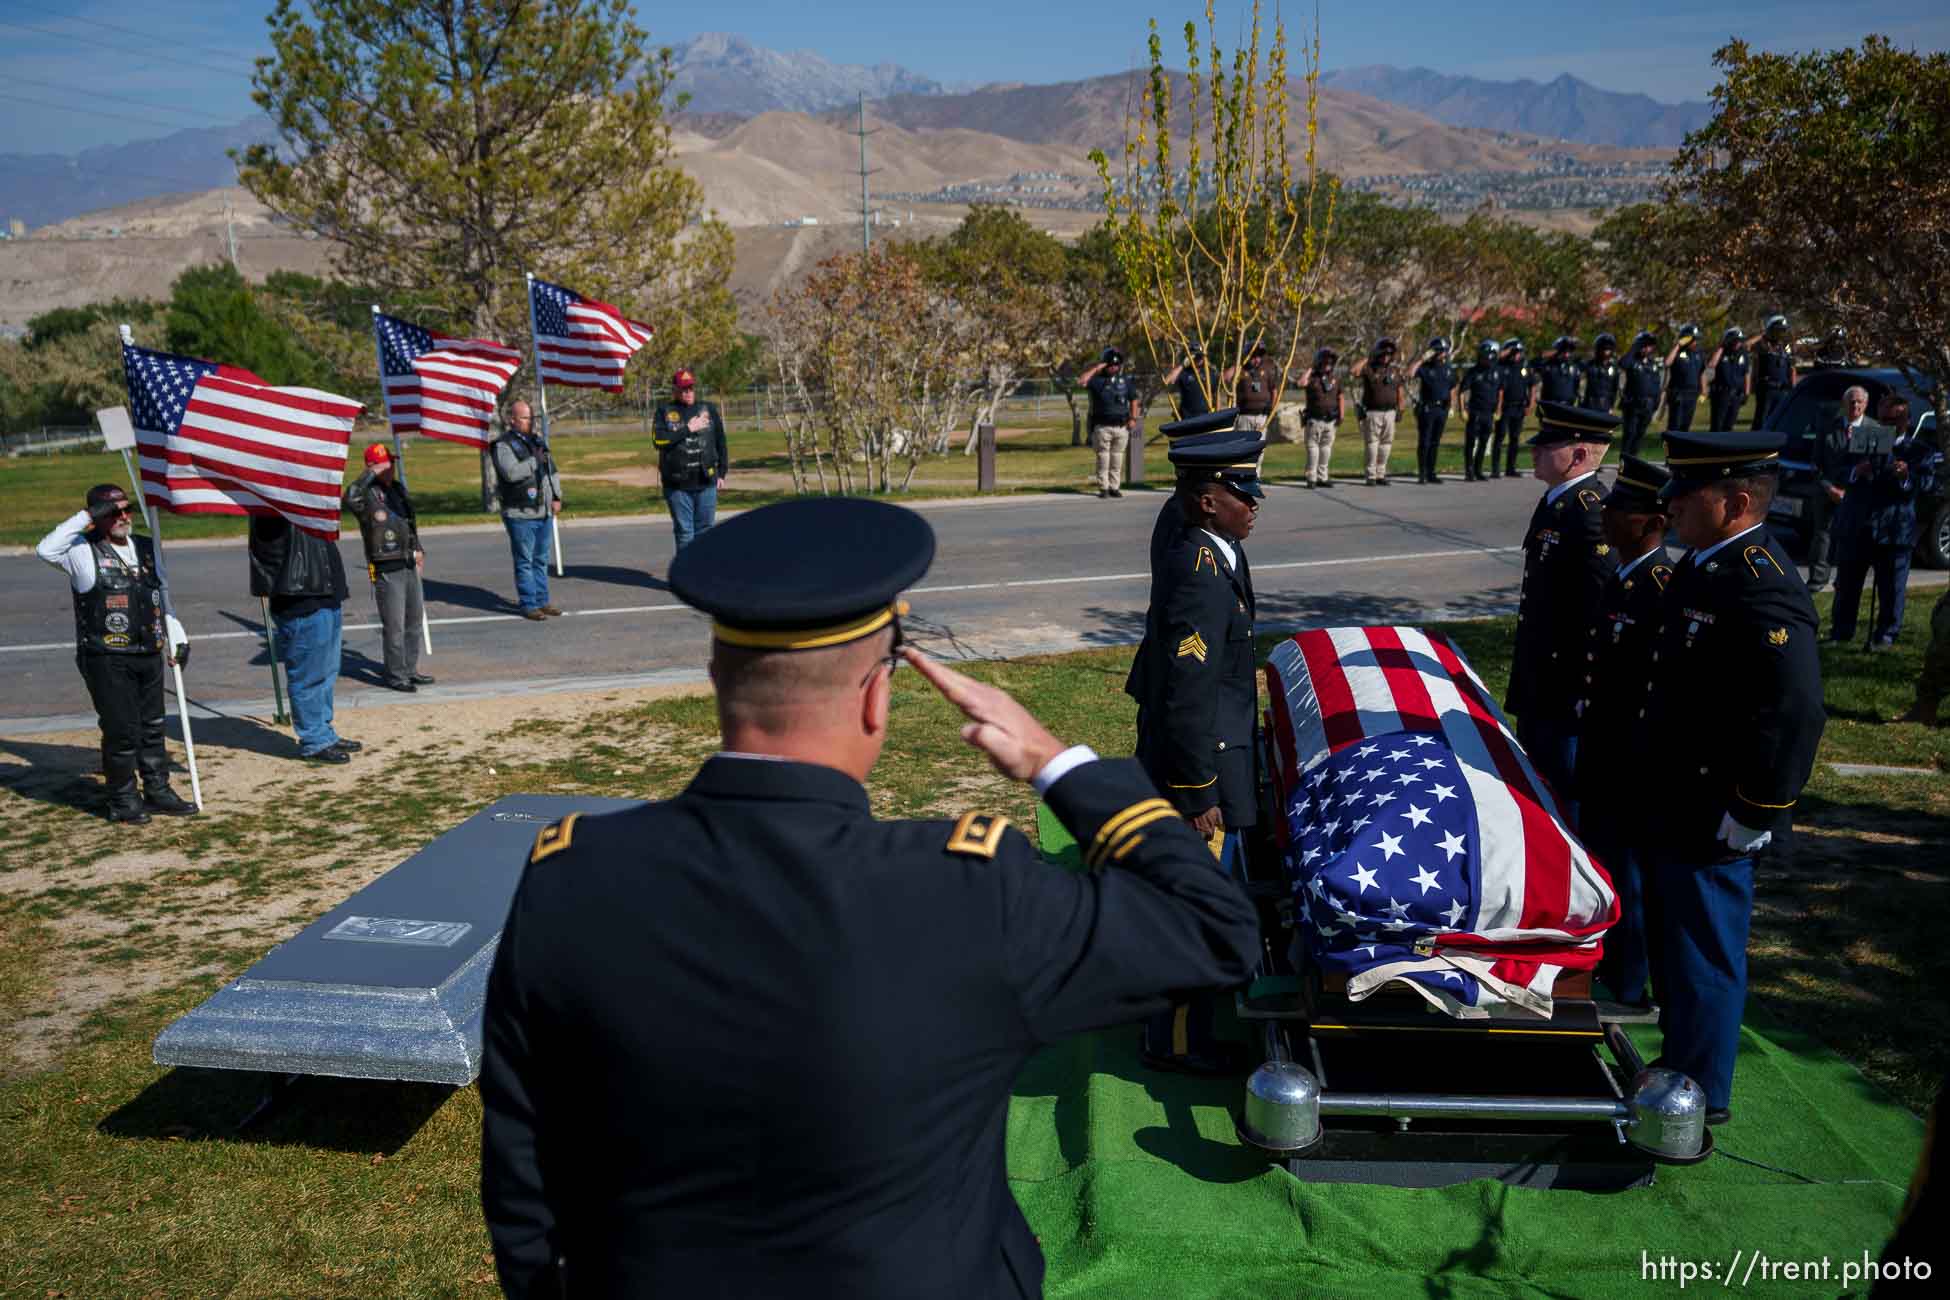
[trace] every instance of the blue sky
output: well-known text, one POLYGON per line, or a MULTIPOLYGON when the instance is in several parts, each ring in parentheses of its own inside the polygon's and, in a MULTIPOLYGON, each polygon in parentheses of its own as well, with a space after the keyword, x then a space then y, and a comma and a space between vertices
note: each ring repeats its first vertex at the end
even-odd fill
MULTIPOLYGON (((1854 43, 1871 30, 1926 50, 1950 47, 1950 5, 1941 0, 1630 0, 1592 5, 1492 7, 1422 0, 1321 0, 1323 58, 1328 69, 1381 62, 1500 79, 1571 73, 1608 89, 1642 91, 1664 100, 1703 98, 1714 82, 1710 53, 1731 34, 1767 49, 1809 49, 1854 43)), ((248 115, 251 58, 266 51, 267 0, 0 0, 0 152, 62 152, 166 134, 171 129, 233 121, 248 115)), ((700 6, 638 2, 638 20, 657 41, 677 41, 703 30, 729 30, 776 49, 811 49, 839 63, 893 62, 946 82, 1057 81, 1128 69, 1143 60, 1146 17, 1156 15, 1172 50, 1183 21, 1203 11, 1191 0, 1165 7, 1120 0, 989 0, 976 4, 937 4, 924 0, 734 0, 700 22, 700 6)), ((1221 4, 1222 23, 1237 24, 1243 6, 1221 4)), ((1288 14, 1311 16, 1312 8, 1294 4, 1288 14)))

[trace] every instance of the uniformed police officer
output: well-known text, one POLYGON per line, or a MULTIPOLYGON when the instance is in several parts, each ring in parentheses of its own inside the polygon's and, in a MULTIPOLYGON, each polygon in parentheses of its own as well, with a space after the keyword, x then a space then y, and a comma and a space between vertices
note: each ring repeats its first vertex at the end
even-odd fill
POLYGON ((484 1012, 482 1205, 508 1295, 1007 1297, 1040 1295, 1044 1262, 1006 1181, 1004 1149, 1011 1084, 1039 1047, 1076 1033, 1138 1019, 1167 1005, 1169 992, 1237 983, 1260 954, 1254 907, 1137 764, 1066 747, 1006 694, 900 648, 900 593, 928 570, 934 534, 919 515, 881 502, 801 498, 743 514, 701 536, 672 563, 672 589, 713 619, 711 669, 724 746, 674 798, 607 815, 573 815, 538 836, 495 952, 484 1012), (1032 784, 1080 846, 1088 872, 1050 866, 1005 818, 977 810, 946 820, 878 821, 864 785, 888 734, 894 669, 910 662, 968 718, 962 735, 1006 776, 1032 784))
POLYGON ((1596 621, 1587 631, 1587 656, 1576 770, 1580 837, 1610 875, 1620 906, 1620 920, 1605 934, 1599 974, 1616 1001, 1641 1010, 1650 1005, 1642 849, 1648 822, 1645 794, 1660 783, 1648 781, 1646 757, 1663 746, 1645 727, 1646 687, 1671 569, 1663 541, 1668 521, 1661 493, 1670 475, 1666 468, 1627 455, 1602 505, 1601 530, 1620 566, 1606 577, 1596 621))
POLYGON ((1139 421, 1138 401, 1135 386, 1124 370, 1124 356, 1118 348, 1104 349, 1099 363, 1085 370, 1077 379, 1088 391, 1090 435, 1096 454, 1098 498, 1121 498, 1121 476, 1130 438, 1139 421))
POLYGON ((1664 738, 1688 765, 1664 789, 1647 849, 1649 898, 1655 903, 1665 1065, 1695 1079, 1705 1092, 1710 1125, 1729 1118, 1733 1073, 1746 992, 1746 960, 1756 854, 1789 825, 1791 811, 1811 771, 1825 719, 1815 609, 1793 565, 1765 525, 1785 436, 1766 432, 1667 434, 1671 524, 1687 550, 1668 585, 1648 698, 1649 733, 1664 738))
POLYGON ((1614 334, 1607 332, 1598 334, 1594 340, 1592 359, 1582 366, 1582 405, 1588 409, 1599 410, 1610 413, 1615 409, 1621 388, 1622 373, 1616 358, 1617 343, 1614 334))
POLYGON ((1735 325, 1724 331, 1721 343, 1708 358, 1707 371, 1711 376, 1709 392, 1711 428, 1717 431, 1732 430, 1751 387, 1751 358, 1746 348, 1744 332, 1735 325))
POLYGON ((1654 415, 1662 401, 1666 377, 1664 363, 1656 352, 1656 337, 1648 331, 1642 331, 1634 338, 1632 354, 1622 365, 1623 387, 1620 410, 1622 421, 1621 454, 1637 456, 1654 415))
POLYGON ((1509 685, 1504 708, 1518 717, 1517 734, 1535 767, 1550 781, 1568 817, 1574 815, 1579 701, 1584 697, 1585 630, 1596 622, 1606 582, 1618 560, 1603 536, 1598 470, 1619 421, 1616 416, 1548 402, 1540 405, 1540 429, 1530 440, 1535 463, 1534 478, 1547 485, 1524 534, 1525 561, 1509 685))
POLYGON ((1492 442, 1490 461, 1490 477, 1515 477, 1521 431, 1531 409, 1539 381, 1535 371, 1526 358, 1524 345, 1518 337, 1504 342, 1500 364, 1503 383, 1502 403, 1492 442))
POLYGON ((716 403, 697 399, 695 374, 687 368, 680 368, 672 376, 672 399, 659 405, 652 416, 653 441, 659 456, 659 477, 673 526, 676 550, 681 550, 715 523, 717 496, 728 475, 728 451, 724 423, 716 403))
POLYGON ((1162 376, 1163 385, 1176 390, 1175 405, 1178 419, 1183 420, 1211 413, 1210 395, 1213 390, 1212 378, 1203 346, 1195 342, 1190 345, 1188 357, 1162 376))
POLYGON ((1305 394, 1303 429, 1306 442, 1305 486, 1310 489, 1332 488, 1331 455, 1337 431, 1345 412, 1345 390, 1335 371, 1339 353, 1331 347, 1322 347, 1317 350, 1311 367, 1301 374, 1298 381, 1305 394))
POLYGON ((1397 362, 1397 347, 1392 338, 1382 337, 1376 341, 1367 357, 1353 364, 1349 375, 1361 381, 1361 395, 1356 404, 1364 444, 1364 480, 1369 486, 1389 485, 1389 464, 1406 382, 1397 362))
POLYGON ((1464 458, 1465 480, 1482 482, 1485 478, 1484 460, 1489 451, 1500 414, 1504 384, 1502 371, 1498 363, 1498 345, 1495 340, 1485 339, 1479 343, 1476 362, 1463 373, 1461 384, 1466 419, 1464 458))
POLYGON ((172 789, 164 733, 163 667, 166 648, 178 664, 186 662, 190 648, 181 625, 167 612, 152 539, 130 534, 131 503, 120 487, 104 483, 87 491, 84 509, 60 523, 37 544, 36 554, 69 575, 74 610, 78 667, 98 716, 102 772, 107 793, 106 817, 112 822, 147 823, 150 811, 171 815, 194 815, 195 806, 172 789))
POLYGON ((1579 391, 1583 377, 1583 365, 1577 358, 1579 343, 1573 336, 1560 336, 1554 341, 1552 353, 1538 366, 1539 384, 1539 400, 1570 406, 1580 406, 1579 391))
MULTIPOLYGON (((1252 635, 1255 603, 1245 548, 1263 495, 1255 468, 1265 442, 1253 432, 1219 431, 1174 441, 1169 454, 1178 476, 1173 500, 1181 512, 1181 527, 1154 565, 1145 629, 1125 689, 1138 703, 1136 755, 1168 799, 1208 840, 1223 864, 1236 861, 1240 833, 1256 824, 1257 689, 1252 635)), ((1232 1066, 1212 1036, 1212 1000, 1196 997, 1154 1017, 1146 1024, 1140 1055, 1149 1066, 1195 1073, 1223 1073, 1232 1066)))
POLYGON ((1696 408, 1702 393, 1702 360, 1696 348, 1698 325, 1682 324, 1676 340, 1665 360, 1667 375, 1667 431, 1690 432, 1696 408))
POLYGON ((1436 469, 1441 440, 1451 408, 1458 401, 1456 372, 1449 362, 1449 345, 1446 338, 1437 337, 1431 340, 1426 350, 1410 369, 1409 378, 1416 383, 1416 411, 1418 427, 1418 484, 1437 484, 1441 482, 1436 469))
POLYGON ((1781 404, 1792 390, 1797 378, 1789 323, 1784 315, 1776 314, 1766 319, 1761 338, 1754 344, 1752 385, 1755 401, 1751 429, 1758 430, 1765 428, 1776 407, 1781 404))
POLYGON ((1222 377, 1222 384, 1231 388, 1238 427, 1253 431, 1263 431, 1267 428, 1279 396, 1280 372, 1271 359, 1265 342, 1254 342, 1243 365, 1228 369, 1222 377))

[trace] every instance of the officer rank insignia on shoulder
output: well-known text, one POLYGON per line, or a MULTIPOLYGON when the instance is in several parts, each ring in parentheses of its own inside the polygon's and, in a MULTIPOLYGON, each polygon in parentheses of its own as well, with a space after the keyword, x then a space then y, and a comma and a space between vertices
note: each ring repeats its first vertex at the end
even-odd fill
POLYGON ((1010 823, 1007 818, 991 814, 972 811, 962 815, 953 828, 945 846, 947 852, 993 860, 997 853, 1004 834, 1010 823))
POLYGON ((529 864, 536 864, 561 851, 570 847, 576 823, 581 813, 570 813, 560 821, 545 827, 539 832, 529 858, 529 864))
POLYGON ((1769 629, 1766 635, 1769 644, 1777 647, 1785 645, 1789 638, 1788 628, 1783 627, 1769 629))
POLYGON ((1206 661, 1209 650, 1209 646, 1203 639, 1201 634, 1195 629, 1192 634, 1181 641, 1177 648, 1175 657, 1194 657, 1201 663, 1206 661))

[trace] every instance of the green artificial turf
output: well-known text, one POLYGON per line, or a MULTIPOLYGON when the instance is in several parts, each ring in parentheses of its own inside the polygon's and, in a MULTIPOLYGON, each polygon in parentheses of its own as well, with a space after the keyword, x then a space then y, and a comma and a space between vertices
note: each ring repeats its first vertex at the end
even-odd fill
MULTIPOLYGON (((1243 1084, 1146 1071, 1137 1063, 1136 1029, 1109 1031, 1057 1045, 1038 1056, 1017 1083, 1009 1128, 1009 1176, 1050 1261, 1049 1294, 1062 1297, 1507 1296, 1625 1296, 1678 1287, 1641 1276, 1663 1256, 1724 1269, 1740 1250, 1742 1271, 1757 1250, 1776 1260, 1830 1260, 1830 1280, 1807 1284, 1774 1277, 1762 1290, 1773 1295, 1838 1295, 1844 1261, 1876 1257, 1891 1229, 1922 1141, 1920 1121, 1818 1042, 1761 1015, 1750 1015, 1737 1060, 1734 1121, 1714 1130, 1719 1151, 1699 1166, 1660 1169, 1652 1187, 1607 1194, 1510 1188, 1488 1181, 1430 1190, 1303 1182, 1238 1140, 1232 1127, 1243 1084)), ((1494 1055, 1475 1048, 1431 1062, 1431 1080, 1403 1080, 1404 1090, 1432 1086, 1445 1070, 1478 1074, 1496 1069, 1494 1055)), ((1043 810, 1038 831, 1045 852, 1074 857, 1074 840, 1043 810)), ((1646 1060, 1660 1051, 1657 1029, 1642 1027, 1632 1037, 1646 1060)))

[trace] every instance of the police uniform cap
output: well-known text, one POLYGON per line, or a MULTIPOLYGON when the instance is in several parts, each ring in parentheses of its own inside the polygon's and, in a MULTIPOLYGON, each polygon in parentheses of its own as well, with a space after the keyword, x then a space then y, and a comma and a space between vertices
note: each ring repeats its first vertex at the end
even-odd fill
POLYGON ((1661 494, 1670 478, 1670 472, 1666 467, 1627 454, 1622 459, 1615 482, 1603 500, 1603 506, 1629 513, 1664 513, 1665 507, 1661 494))
POLYGON ((1168 457, 1182 482, 1219 481, 1252 497, 1264 497, 1258 474, 1258 459, 1267 447, 1266 439, 1255 435, 1242 436, 1231 430, 1178 439, 1169 446, 1168 457))
POLYGON ((1236 423, 1236 408, 1224 408, 1203 414, 1187 417, 1160 425, 1159 431, 1169 440, 1174 442, 1182 438, 1232 431, 1236 423))
POLYGON ((1597 335, 1593 343, 1594 350, 1611 349, 1616 349, 1616 337, 1608 331, 1597 335))
POLYGON ((1581 442, 1609 444, 1621 422, 1621 417, 1602 411, 1554 401, 1543 401, 1538 405, 1540 424, 1539 431, 1529 439, 1527 445, 1541 447, 1570 442, 1581 442))
POLYGON ((714 639, 731 645, 764 650, 816 649, 853 641, 895 623, 906 606, 898 597, 927 572, 935 551, 935 531, 921 515, 906 508, 868 500, 823 497, 792 500, 751 510, 712 527, 676 554, 669 573, 670 588, 680 599, 712 617, 714 639))
POLYGON ((1787 440, 1783 433, 1762 430, 1688 433, 1670 432, 1663 435, 1671 478, 1664 493, 1666 497, 1726 479, 1778 471, 1779 455, 1787 440))
POLYGON ((1633 343, 1634 349, 1647 343, 1656 344, 1657 340, 1655 335, 1649 331, 1640 331, 1635 337, 1633 343))
POLYGON ((1101 353, 1101 362, 1105 364, 1121 364, 1124 358, 1120 350, 1114 347, 1108 347, 1101 353))
POLYGON ((1504 341, 1502 347, 1506 350, 1524 350, 1524 342, 1519 338, 1511 338, 1504 341))

